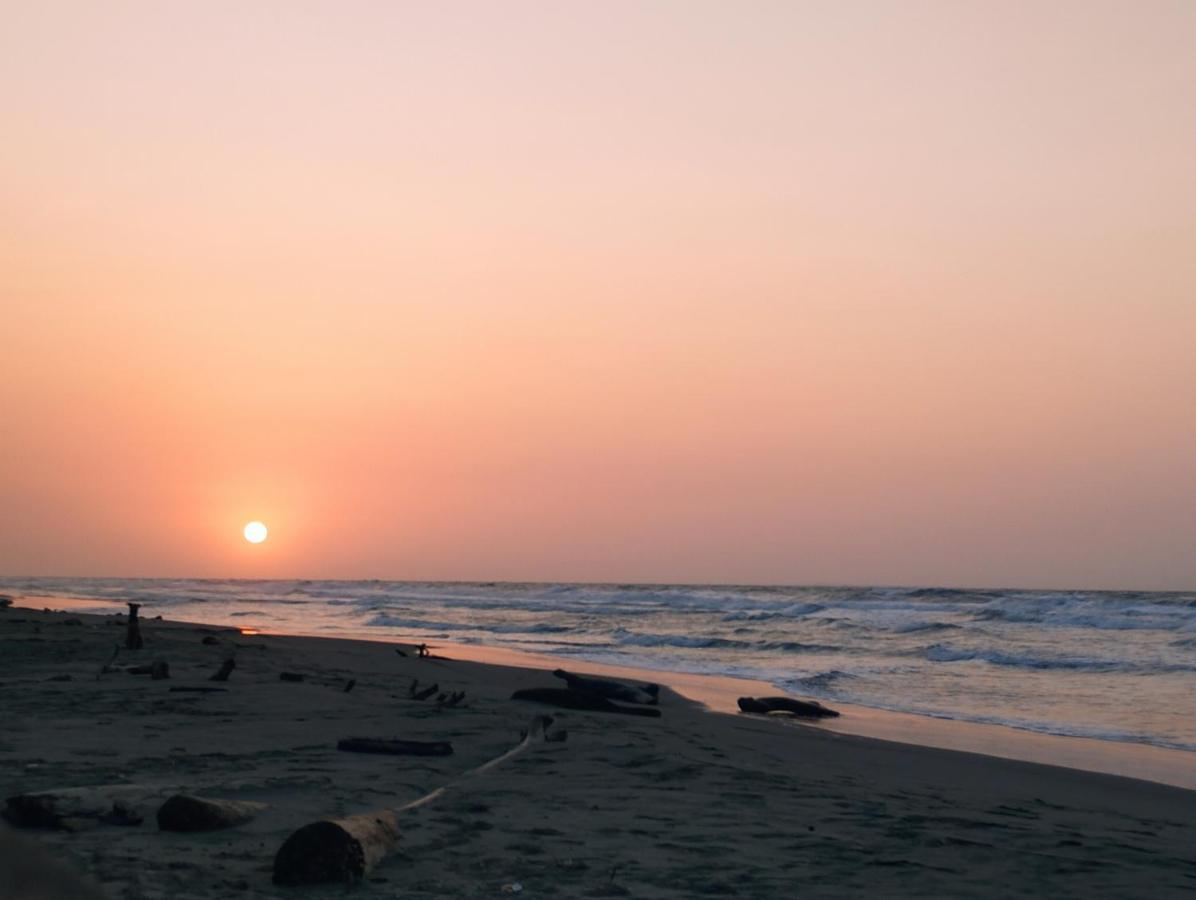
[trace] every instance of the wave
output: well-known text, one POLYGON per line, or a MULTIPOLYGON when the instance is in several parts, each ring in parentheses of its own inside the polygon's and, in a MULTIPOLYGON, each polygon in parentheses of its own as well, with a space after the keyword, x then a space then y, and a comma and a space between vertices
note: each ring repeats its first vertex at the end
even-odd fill
POLYGON ((893 629, 894 632, 899 634, 920 633, 937 632, 951 630, 959 630, 962 626, 950 623, 936 622, 928 622, 916 621, 893 629))
POLYGON ((367 627, 389 627, 416 630, 432 630, 440 632, 467 631, 482 631, 497 634, 552 634, 569 632, 573 630, 570 626, 541 623, 508 625, 442 621, 400 617, 384 614, 377 614, 364 623, 367 627))
POLYGON ((792 690, 798 693, 805 691, 820 691, 825 690, 833 684, 841 681, 854 679, 859 676, 840 670, 831 670, 808 676, 786 679, 781 684, 787 690, 792 690))
POLYGON ((1000 666, 1029 669, 1061 669, 1091 671, 1158 674, 1191 671, 1196 671, 1196 666, 1160 662, 1142 663, 1128 661, 1074 657, 1041 657, 1003 652, 995 649, 970 649, 956 648, 946 644, 935 644, 921 650, 921 655, 926 659, 933 662, 981 661, 1000 666))

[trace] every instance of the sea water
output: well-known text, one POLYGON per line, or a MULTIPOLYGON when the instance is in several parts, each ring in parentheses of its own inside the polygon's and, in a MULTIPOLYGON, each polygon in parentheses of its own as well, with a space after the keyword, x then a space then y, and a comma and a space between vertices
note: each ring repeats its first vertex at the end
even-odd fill
POLYGON ((561 657, 563 666, 586 660, 656 669, 739 676, 768 681, 795 695, 1053 733, 1150 744, 1196 751, 1196 593, 1175 593, 754 586, 431 583, 356 581, 149 580, 0 578, 0 592, 29 596, 65 596, 95 600, 97 612, 132 599, 149 605, 145 612, 188 621, 249 626, 275 632, 490 644, 561 657))

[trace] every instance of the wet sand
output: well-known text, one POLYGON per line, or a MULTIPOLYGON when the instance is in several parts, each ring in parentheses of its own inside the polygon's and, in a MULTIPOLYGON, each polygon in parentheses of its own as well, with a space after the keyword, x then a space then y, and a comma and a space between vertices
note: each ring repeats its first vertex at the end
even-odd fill
MULTIPOLYGON (((492 897, 515 891, 522 897, 755 897, 893 895, 984 896, 1190 896, 1196 889, 1196 792, 1145 781, 846 734, 857 713, 849 710, 833 729, 713 712, 673 689, 662 690, 660 720, 550 709, 509 699, 514 688, 561 685, 543 670, 462 659, 435 660, 401 657, 385 643, 267 635, 241 636, 235 630, 146 620, 144 650, 122 653, 120 662, 169 661, 170 680, 118 673, 95 676, 124 630, 118 618, 11 609, 0 613, 0 795, 87 785, 132 785, 143 797, 144 824, 25 832, 55 856, 94 879, 108 898, 342 897, 344 887, 286 889, 271 884, 271 860, 288 833, 312 820, 406 803, 514 745, 533 714, 551 712, 569 740, 541 746, 402 816, 399 848, 353 894, 364 897, 492 897), (159 832, 152 821, 157 801, 179 791, 269 804, 255 820, 227 831, 193 834, 159 832), (455 753, 445 757, 387 757, 338 752, 335 742, 348 735, 452 741, 455 753), (170 687, 203 685, 231 651, 238 662, 223 694, 170 693, 170 687), (414 679, 467 695, 460 709, 408 697, 414 679), (300 683, 279 680, 282 671, 304 674, 300 683)), ((687 693, 722 709, 743 682, 693 682, 655 673, 687 693)))

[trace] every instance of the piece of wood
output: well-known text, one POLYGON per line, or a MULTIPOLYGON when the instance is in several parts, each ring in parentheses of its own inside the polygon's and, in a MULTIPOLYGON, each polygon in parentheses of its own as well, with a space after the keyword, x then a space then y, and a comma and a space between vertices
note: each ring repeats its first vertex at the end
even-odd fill
POLYGON ((303 682, 305 679, 305 675, 300 673, 285 672, 281 672, 279 676, 280 680, 288 682, 303 682))
POLYGON ((808 718, 838 717, 841 713, 823 706, 816 701, 805 701, 787 697, 770 697, 760 698, 740 697, 737 702, 740 710, 744 712, 757 714, 786 713, 796 716, 808 718))
POLYGON ((141 604, 128 602, 129 616, 127 621, 126 644, 126 648, 132 650, 137 650, 143 648, 143 641, 140 630, 138 614, 141 604))
POLYGON ((349 679, 345 685, 343 689, 343 693, 348 693, 352 691, 356 684, 356 679, 349 679))
POLYGON ((182 794, 176 794, 167 799, 157 811, 157 824, 161 831, 192 832, 220 830, 242 824, 251 820, 266 807, 265 803, 206 798, 182 794))
POLYGON ((24 828, 44 828, 72 831, 102 823, 118 825, 139 825, 142 819, 135 806, 163 793, 163 789, 148 786, 118 784, 59 789, 8 797, 1 816, 13 826, 24 828))
POLYGON ((412 693, 412 698, 418 701, 422 701, 427 699, 435 694, 439 691, 439 686, 438 682, 423 690, 417 691, 412 693))
POLYGON ((614 713, 646 717, 661 717, 661 712, 658 708, 638 706, 620 706, 600 696, 568 689, 552 688, 531 688, 514 691, 510 699, 529 701, 569 709, 614 713))
POLYGON ((96 680, 99 680, 102 675, 107 673, 112 670, 112 666, 118 656, 120 649, 120 645, 114 645, 114 647, 112 654, 106 663, 102 665, 96 676, 96 680))
POLYGON ((364 738, 346 738, 338 741, 337 749, 342 751, 364 753, 398 755, 435 756, 447 756, 453 753, 452 743, 445 741, 423 741, 392 739, 364 738))
POLYGON ((348 817, 318 821, 301 828, 288 837, 276 855, 273 867, 273 883, 281 885, 294 885, 339 882, 357 883, 394 848, 399 839, 397 818, 393 810, 383 809, 348 817))
POLYGON ((224 660, 218 671, 208 678, 210 681, 223 682, 228 681, 230 674, 234 669, 236 664, 234 658, 230 657, 224 660))
POLYGON ((127 674, 138 675, 151 675, 152 680, 161 680, 169 678, 169 666, 167 662, 159 660, 149 664, 141 664, 123 667, 109 667, 109 671, 122 671, 127 674))
POLYGON ((630 685, 614 680, 577 675, 562 669, 555 669, 553 675, 564 680, 571 690, 594 694, 612 700, 647 705, 654 705, 658 703, 659 695, 659 685, 649 684, 638 686, 630 685))

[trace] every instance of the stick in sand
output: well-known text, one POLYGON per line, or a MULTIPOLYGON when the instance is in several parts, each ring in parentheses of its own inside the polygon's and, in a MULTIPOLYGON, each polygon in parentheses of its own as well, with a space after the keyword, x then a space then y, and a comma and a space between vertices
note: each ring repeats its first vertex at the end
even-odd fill
POLYGON ((133 650, 142 649, 143 643, 139 626, 138 610, 140 609, 141 604, 128 602, 129 614, 127 623, 126 644, 127 649, 133 650))
POLYGON ((359 881, 393 850, 399 839, 398 814, 427 804, 439 798, 452 788, 505 762, 545 739, 546 730, 553 720, 550 716, 539 715, 534 717, 519 744, 502 754, 464 773, 456 779, 407 804, 394 808, 385 808, 343 818, 322 820, 302 827, 287 838, 275 857, 273 869, 273 883, 283 885, 292 885, 359 881))

